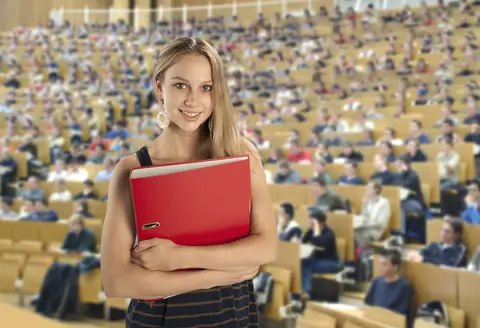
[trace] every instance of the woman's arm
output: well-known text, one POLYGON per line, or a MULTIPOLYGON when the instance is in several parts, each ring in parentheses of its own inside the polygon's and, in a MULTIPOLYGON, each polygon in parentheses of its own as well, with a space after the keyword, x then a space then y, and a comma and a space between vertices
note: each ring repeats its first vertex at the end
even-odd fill
POLYGON ((116 166, 109 186, 107 210, 102 233, 101 254, 102 280, 105 293, 108 297, 123 298, 152 299, 151 295, 158 295, 152 298, 163 297, 184 293, 195 290, 206 289, 216 286, 226 285, 248 279, 256 273, 251 270, 223 272, 206 270, 198 271, 168 272, 150 271, 130 262, 130 252, 134 242, 135 230, 129 184, 129 174, 131 169, 137 166, 136 160, 132 155, 121 160, 116 166))
POLYGON ((181 267, 186 268, 200 268, 216 270, 231 270, 234 268, 257 266, 272 262, 276 259, 278 248, 278 238, 276 230, 276 224, 274 212, 267 184, 265 178, 264 169, 257 151, 252 146, 251 155, 252 221, 251 236, 237 241, 222 245, 214 246, 188 247, 181 247, 178 252, 180 259, 181 267))

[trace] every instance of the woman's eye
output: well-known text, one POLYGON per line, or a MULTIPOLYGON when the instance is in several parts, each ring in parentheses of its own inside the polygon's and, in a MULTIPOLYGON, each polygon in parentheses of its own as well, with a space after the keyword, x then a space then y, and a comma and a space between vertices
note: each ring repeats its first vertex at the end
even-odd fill
POLYGON ((178 83, 174 85, 176 88, 181 89, 185 89, 186 87, 186 85, 182 83, 178 83))
POLYGON ((204 91, 207 92, 211 91, 212 90, 212 86, 210 85, 204 85, 203 88, 204 91))

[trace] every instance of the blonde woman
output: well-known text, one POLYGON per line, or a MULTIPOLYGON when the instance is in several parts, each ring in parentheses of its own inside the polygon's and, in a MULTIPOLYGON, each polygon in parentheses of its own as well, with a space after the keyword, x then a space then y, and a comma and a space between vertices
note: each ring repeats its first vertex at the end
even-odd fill
POLYGON ((277 252, 277 238, 274 213, 260 157, 253 146, 239 137, 235 122, 222 62, 214 48, 199 38, 180 38, 164 48, 157 61, 154 72, 154 82, 158 100, 163 107, 157 117, 157 123, 164 132, 150 144, 136 152, 136 156, 131 155, 124 158, 116 165, 108 193, 109 197, 102 239, 102 271, 104 291, 109 298, 132 298, 127 312, 126 327, 245 327, 258 326, 258 317, 251 279, 257 274, 259 266, 274 260, 277 252), (250 237, 224 245, 196 247, 179 246, 167 240, 157 239, 141 242, 134 249, 135 232, 131 197, 129 191, 129 174, 132 169, 141 166, 241 155, 251 153, 252 209, 252 229, 250 237), (205 270, 189 271, 174 271, 183 268, 199 268, 205 270), (171 295, 177 295, 150 303, 143 300, 158 299, 171 295))

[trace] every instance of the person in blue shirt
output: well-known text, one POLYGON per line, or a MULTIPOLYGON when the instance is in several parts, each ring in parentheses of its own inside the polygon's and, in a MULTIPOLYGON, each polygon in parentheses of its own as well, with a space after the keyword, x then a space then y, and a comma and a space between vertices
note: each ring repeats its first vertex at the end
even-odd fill
POLYGON ((407 257, 411 261, 435 264, 436 265, 461 268, 465 267, 467 263, 466 252, 466 247, 462 244, 463 230, 463 223, 457 219, 449 218, 444 220, 442 229, 441 242, 433 242, 419 252, 410 253, 407 257))
POLYGON ((468 187, 469 191, 469 196, 472 197, 472 203, 463 211, 461 215, 461 219, 466 222, 472 224, 480 225, 480 182, 476 181, 472 181, 468 187))
POLYGON ((311 278, 312 274, 335 273, 339 270, 339 260, 336 243, 336 239, 334 231, 326 224, 327 218, 326 214, 322 211, 314 208, 309 215, 309 221, 310 227, 302 237, 302 244, 312 245, 322 249, 314 250, 311 255, 307 258, 302 259, 301 265, 302 289, 305 293, 310 294, 311 292, 311 278))
POLYGON ((400 275, 401 255, 398 250, 390 249, 383 252, 380 258, 379 269, 380 275, 374 278, 367 293, 365 300, 366 305, 384 308, 405 316, 407 325, 409 328, 411 321, 410 313, 412 304, 413 290, 411 283, 400 275))
POLYGON ((384 155, 388 163, 392 163, 396 161, 398 159, 397 158, 394 153, 394 150, 393 145, 391 142, 387 141, 381 141, 379 145, 381 154, 384 155))
POLYGON ((387 164, 387 160, 385 156, 381 154, 377 154, 374 158, 373 163, 376 171, 370 178, 369 180, 380 181, 383 186, 390 186, 395 185, 396 181, 396 174, 389 170, 387 164))
POLYGON ((421 144, 427 144, 431 143, 429 136, 422 132, 422 128, 423 126, 421 121, 415 119, 410 121, 410 136, 406 139, 404 143, 408 144, 410 140, 415 139, 421 144))
POLYGON ((281 204, 279 209, 277 212, 277 230, 279 235, 279 239, 282 241, 294 242, 300 240, 302 234, 302 230, 299 224, 295 221, 294 216, 295 213, 293 205, 290 203, 286 202, 281 204))
POLYGON ((116 122, 113 128, 110 132, 107 133, 106 138, 109 139, 115 139, 119 137, 122 137, 128 140, 129 134, 127 130, 123 128, 123 126, 121 122, 116 122))
POLYGON ((358 167, 357 163, 352 161, 348 161, 345 165, 345 172, 346 174, 342 176, 337 180, 337 184, 342 185, 363 185, 365 184, 363 179, 357 175, 357 167, 358 167))
POLYGON ((57 222, 59 219, 57 213, 49 208, 48 205, 48 201, 45 197, 44 199, 38 200, 35 201, 34 210, 34 212, 27 216, 24 220, 26 221, 49 222, 57 222))
POLYGON ((474 121, 470 124, 470 130, 465 136, 464 141, 469 143, 473 143, 477 145, 480 145, 480 118, 476 118, 478 119, 474 121))

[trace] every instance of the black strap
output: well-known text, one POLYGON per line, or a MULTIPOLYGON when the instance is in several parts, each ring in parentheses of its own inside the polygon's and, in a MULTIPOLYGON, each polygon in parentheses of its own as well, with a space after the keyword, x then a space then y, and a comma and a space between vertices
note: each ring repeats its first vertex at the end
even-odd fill
POLYGON ((148 150, 149 149, 145 146, 135 152, 135 154, 141 166, 152 166, 153 164, 151 160, 151 158, 149 154, 148 150))

